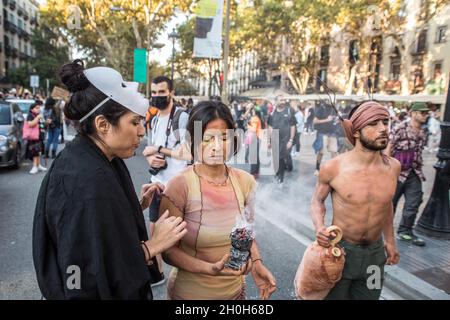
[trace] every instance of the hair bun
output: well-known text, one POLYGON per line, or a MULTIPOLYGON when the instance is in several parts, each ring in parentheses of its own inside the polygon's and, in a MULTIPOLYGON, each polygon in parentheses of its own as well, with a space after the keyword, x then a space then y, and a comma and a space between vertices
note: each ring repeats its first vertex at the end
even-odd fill
POLYGON ((77 59, 72 62, 64 65, 60 68, 59 72, 59 77, 62 83, 66 86, 68 90, 72 93, 83 90, 89 87, 90 83, 86 77, 84 73, 84 64, 82 60, 77 59))

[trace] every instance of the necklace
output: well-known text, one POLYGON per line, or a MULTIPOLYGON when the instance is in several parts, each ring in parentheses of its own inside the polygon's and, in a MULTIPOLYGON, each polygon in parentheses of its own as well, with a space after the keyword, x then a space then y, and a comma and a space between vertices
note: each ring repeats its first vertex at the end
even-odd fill
POLYGON ((217 186, 226 186, 229 178, 228 169, 226 165, 225 167, 226 170, 225 175, 225 181, 221 182, 218 182, 210 180, 201 175, 198 174, 194 164, 194 166, 193 169, 197 176, 204 180, 205 181, 209 184, 217 186))

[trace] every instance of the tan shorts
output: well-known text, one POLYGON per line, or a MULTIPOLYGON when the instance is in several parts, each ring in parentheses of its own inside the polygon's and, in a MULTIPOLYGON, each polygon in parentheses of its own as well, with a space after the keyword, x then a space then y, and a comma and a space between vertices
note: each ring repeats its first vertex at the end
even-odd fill
POLYGON ((337 153, 338 151, 338 147, 337 138, 334 136, 323 135, 323 145, 322 150, 319 151, 319 153, 323 153, 324 151, 325 146, 327 147, 327 151, 331 153, 337 153))

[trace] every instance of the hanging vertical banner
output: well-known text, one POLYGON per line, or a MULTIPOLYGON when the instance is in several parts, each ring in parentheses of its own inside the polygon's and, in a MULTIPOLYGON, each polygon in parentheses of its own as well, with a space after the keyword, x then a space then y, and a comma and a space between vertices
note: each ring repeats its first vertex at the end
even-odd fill
POLYGON ((223 0, 199 0, 195 9, 196 17, 196 21, 194 43, 193 57, 198 58, 208 58, 221 59, 221 54, 222 40, 223 0))
POLYGON ((133 80, 134 82, 145 83, 147 82, 147 51, 148 50, 144 49, 135 48, 134 51, 134 61, 133 80))

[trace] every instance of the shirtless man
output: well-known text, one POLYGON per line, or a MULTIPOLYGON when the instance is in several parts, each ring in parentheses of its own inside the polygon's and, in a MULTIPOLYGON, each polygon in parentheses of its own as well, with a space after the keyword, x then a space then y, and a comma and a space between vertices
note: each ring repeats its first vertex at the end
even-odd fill
POLYGON ((393 224, 393 206, 392 201, 396 188, 397 181, 400 171, 400 164, 396 159, 385 156, 381 151, 387 147, 389 131, 389 114, 387 109, 376 101, 367 101, 352 109, 350 116, 350 120, 344 120, 344 128, 348 139, 354 145, 354 149, 328 161, 320 170, 316 187, 311 206, 311 214, 316 231, 317 243, 324 247, 329 247, 331 238, 336 235, 327 233, 324 220, 326 210, 324 202, 331 191, 333 211, 333 224, 341 228, 343 232, 343 239, 339 244, 346 251, 346 260, 343 272, 342 278, 330 292, 326 299, 379 299, 381 292, 381 285, 375 288, 371 285, 374 273, 374 268, 368 266, 379 266, 380 284, 384 278, 384 264, 393 265, 399 262, 399 254, 396 247, 393 224), (382 238, 384 234, 384 243, 382 238))

